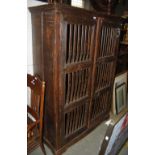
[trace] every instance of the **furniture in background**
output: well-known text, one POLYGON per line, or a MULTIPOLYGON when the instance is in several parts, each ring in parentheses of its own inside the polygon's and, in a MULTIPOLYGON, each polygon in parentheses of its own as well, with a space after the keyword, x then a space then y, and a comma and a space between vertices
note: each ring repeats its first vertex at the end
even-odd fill
POLYGON ((128 88, 128 72, 123 72, 125 73, 121 73, 121 74, 116 76, 115 79, 113 89, 113 100, 111 110, 113 114, 114 115, 115 115, 119 114, 122 110, 128 106, 127 104, 128 88))
POLYGON ((31 98, 30 97, 30 102, 27 106, 27 152, 29 153, 34 150, 34 149, 40 145, 41 148, 44 154, 46 154, 42 139, 43 120, 44 100, 45 82, 41 81, 38 76, 33 76, 29 74, 27 74, 27 87, 30 88, 31 98))
POLYGON ((122 18, 122 26, 121 30, 120 43, 119 47, 117 63, 115 79, 113 90, 113 97, 112 112, 114 115, 117 114, 126 107, 129 105, 127 105, 128 101, 127 102, 128 98, 128 19, 126 15, 122 18))
POLYGON ((121 22, 121 17, 110 16, 100 13, 60 4, 49 4, 46 5, 29 8, 32 16, 33 51, 34 73, 39 75, 46 83, 45 104, 44 136, 44 138, 46 143, 56 155, 60 154, 66 150, 71 145, 83 137, 96 127, 96 126, 109 117, 109 113, 111 108, 113 84, 115 75, 117 56, 120 36, 121 22))
POLYGON ((123 19, 122 17, 122 22, 123 26, 122 24, 121 34, 120 41, 119 50, 117 63, 116 72, 116 76, 124 72, 128 71, 128 19, 129 18, 125 17, 123 19))
POLYGON ((117 116, 112 116, 112 119, 111 119, 107 130, 105 135, 98 155, 114 155, 118 154, 118 153, 126 141, 127 141, 128 137, 128 114, 127 109, 125 109, 117 116))
POLYGON ((110 14, 114 13, 115 10, 114 9, 117 2, 117 0, 90 0, 90 2, 91 2, 93 7, 94 7, 95 10, 104 12, 110 15, 110 14))

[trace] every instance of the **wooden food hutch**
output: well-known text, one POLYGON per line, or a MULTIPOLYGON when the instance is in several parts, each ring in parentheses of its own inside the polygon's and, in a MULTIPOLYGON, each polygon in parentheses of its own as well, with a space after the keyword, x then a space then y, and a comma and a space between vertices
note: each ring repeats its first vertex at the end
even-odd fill
POLYGON ((79 140, 104 120, 108 118, 111 106, 112 98, 112 89, 115 75, 117 55, 120 34, 121 22, 120 18, 82 9, 60 4, 49 4, 30 8, 32 19, 33 53, 34 69, 34 74, 38 74, 46 83, 45 98, 44 132, 44 140, 56 155, 61 154, 69 146, 79 140))

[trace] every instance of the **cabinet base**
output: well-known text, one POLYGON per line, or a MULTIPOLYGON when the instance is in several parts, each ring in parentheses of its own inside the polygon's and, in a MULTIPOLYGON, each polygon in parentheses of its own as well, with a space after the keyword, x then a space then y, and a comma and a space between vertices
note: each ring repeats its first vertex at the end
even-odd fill
POLYGON ((109 114, 105 116, 102 120, 103 121, 97 121, 95 126, 90 128, 91 129, 88 129, 75 138, 71 140, 71 141, 67 143, 58 150, 55 150, 54 146, 52 145, 48 139, 44 138, 44 141, 46 145, 47 145, 54 155, 62 155, 69 147, 77 142, 86 136, 99 125, 108 119, 109 119, 110 114, 109 116, 109 114))

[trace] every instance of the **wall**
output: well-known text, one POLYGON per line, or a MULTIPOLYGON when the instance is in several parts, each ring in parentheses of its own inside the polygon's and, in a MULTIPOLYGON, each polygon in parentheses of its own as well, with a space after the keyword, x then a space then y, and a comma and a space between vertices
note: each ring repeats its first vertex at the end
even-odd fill
MULTIPOLYGON (((33 74, 33 65, 34 65, 33 61, 32 46, 32 30, 31 19, 31 15, 29 10, 27 8, 27 73, 34 75, 33 74)), ((34 0, 27 0, 27 7, 36 6, 46 4, 48 3, 42 2, 41 2, 34 0)), ((27 88, 27 102, 29 106, 30 104, 30 95, 31 93, 29 88, 27 88)))
MULTIPOLYGON (((33 64, 34 66, 33 62, 32 47, 32 32, 31 19, 31 15, 29 10, 27 8, 27 73, 32 74, 33 74, 33 64)), ((27 7, 42 5, 47 4, 47 3, 34 0, 27 0, 27 7)))

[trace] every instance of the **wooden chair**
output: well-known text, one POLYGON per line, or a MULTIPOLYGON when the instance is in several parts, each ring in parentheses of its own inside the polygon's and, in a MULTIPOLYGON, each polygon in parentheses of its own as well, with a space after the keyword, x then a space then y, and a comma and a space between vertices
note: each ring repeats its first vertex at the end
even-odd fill
POLYGON ((44 100, 45 82, 43 82, 38 78, 40 77, 34 76, 27 74, 27 87, 30 88, 31 97, 30 98, 30 103, 31 104, 27 105, 27 152, 28 154, 32 151, 39 146, 40 146, 44 154, 46 155, 45 149, 43 143, 42 136, 43 122, 43 118, 44 100))

